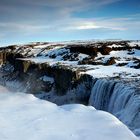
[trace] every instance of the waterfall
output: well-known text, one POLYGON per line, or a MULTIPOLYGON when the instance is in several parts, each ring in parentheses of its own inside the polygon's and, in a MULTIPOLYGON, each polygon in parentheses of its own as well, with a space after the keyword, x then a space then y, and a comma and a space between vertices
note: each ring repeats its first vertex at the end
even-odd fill
POLYGON ((135 87, 135 88, 122 83, 118 83, 111 80, 100 79, 96 81, 96 82, 93 86, 91 92, 91 93, 89 101, 89 105, 91 105, 95 107, 97 109, 103 110, 111 113, 114 115, 130 128, 137 136, 140 136, 140 90, 135 87))
POLYGON ((93 86, 91 91, 91 95, 89 101, 89 105, 91 105, 95 107, 97 109, 104 110, 106 111, 108 107, 108 103, 112 94, 114 88, 115 82, 113 81, 101 80, 97 80, 95 84, 93 86))

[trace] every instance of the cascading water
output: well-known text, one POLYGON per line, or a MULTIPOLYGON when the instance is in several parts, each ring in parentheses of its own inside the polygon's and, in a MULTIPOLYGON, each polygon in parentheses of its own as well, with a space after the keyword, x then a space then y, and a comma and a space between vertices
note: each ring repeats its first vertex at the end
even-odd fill
POLYGON ((95 84, 94 83, 93 87, 91 91, 91 95, 89 101, 89 105, 91 105, 95 107, 97 109, 104 110, 106 111, 108 107, 108 103, 110 99, 110 97, 112 93, 115 83, 115 82, 112 81, 108 82, 105 80, 97 80, 95 84))
POLYGON ((137 136, 140 136, 140 90, 130 86, 128 86, 122 83, 118 83, 111 80, 99 79, 96 82, 93 86, 91 91, 91 95, 89 101, 89 105, 91 105, 95 107, 97 109, 103 110, 109 112, 113 114, 129 127, 137 136))

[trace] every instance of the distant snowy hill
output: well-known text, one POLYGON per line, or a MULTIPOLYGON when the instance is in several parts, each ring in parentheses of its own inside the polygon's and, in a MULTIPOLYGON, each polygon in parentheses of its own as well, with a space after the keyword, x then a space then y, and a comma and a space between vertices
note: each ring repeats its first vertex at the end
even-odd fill
POLYGON ((87 107, 83 105, 78 104, 66 105, 58 107, 58 106, 52 103, 35 98, 32 94, 16 93, 12 93, 4 88, 0 86, 0 140, 137 140, 133 133, 124 125, 120 121, 110 114, 102 111, 98 111, 91 107, 87 107))

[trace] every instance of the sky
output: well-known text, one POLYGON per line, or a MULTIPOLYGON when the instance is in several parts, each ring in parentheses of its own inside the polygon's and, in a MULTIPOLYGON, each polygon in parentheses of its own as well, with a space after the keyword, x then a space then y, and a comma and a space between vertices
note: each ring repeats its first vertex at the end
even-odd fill
POLYGON ((43 41, 59 41, 80 40, 103 39, 129 39, 136 40, 140 39, 140 0, 0 0, 0 46, 14 44, 43 41))

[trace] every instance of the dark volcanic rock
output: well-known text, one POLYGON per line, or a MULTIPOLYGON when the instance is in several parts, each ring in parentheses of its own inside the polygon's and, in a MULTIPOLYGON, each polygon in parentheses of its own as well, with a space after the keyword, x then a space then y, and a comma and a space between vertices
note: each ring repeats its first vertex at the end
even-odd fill
POLYGON ((129 63, 118 63, 117 66, 121 66, 119 67, 127 65, 129 63))
POLYGON ((115 60, 115 58, 114 57, 110 57, 105 64, 106 65, 112 65, 116 63, 115 60))
POLYGON ((97 55, 98 49, 98 48, 91 45, 86 46, 80 45, 68 45, 67 48, 71 50, 69 51, 73 53, 78 53, 76 52, 85 54, 90 55, 97 55))
POLYGON ((91 56, 89 57, 83 59, 83 60, 78 62, 79 65, 88 64, 93 64, 95 57, 96 56, 91 56))
POLYGON ((104 45, 98 49, 101 54, 104 55, 109 55, 109 54, 112 50, 112 49, 104 45))
POLYGON ((57 67, 57 66, 53 68, 54 77, 55 83, 55 88, 57 92, 57 94, 62 95, 64 95, 68 90, 69 89, 70 89, 73 83, 79 79, 78 71, 72 71, 71 69, 59 67, 57 67))

